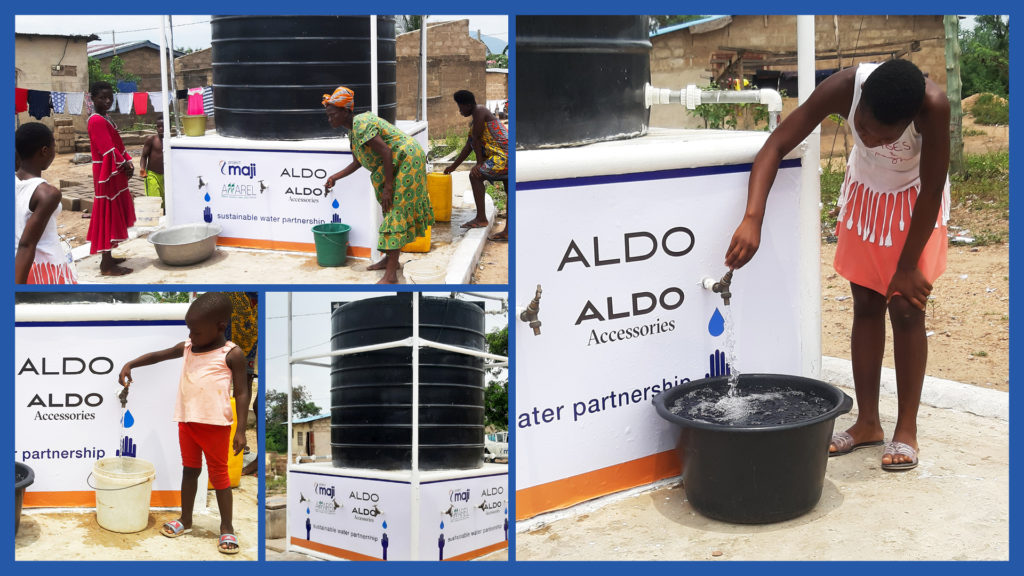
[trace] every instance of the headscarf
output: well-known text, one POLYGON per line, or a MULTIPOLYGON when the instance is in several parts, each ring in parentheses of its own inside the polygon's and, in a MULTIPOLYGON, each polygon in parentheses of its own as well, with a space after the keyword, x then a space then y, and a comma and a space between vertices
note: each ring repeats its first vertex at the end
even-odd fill
POLYGON ((354 95, 353 91, 343 86, 339 86, 331 95, 324 94, 322 102, 323 106, 332 105, 341 108, 346 108, 353 111, 354 103, 354 95))

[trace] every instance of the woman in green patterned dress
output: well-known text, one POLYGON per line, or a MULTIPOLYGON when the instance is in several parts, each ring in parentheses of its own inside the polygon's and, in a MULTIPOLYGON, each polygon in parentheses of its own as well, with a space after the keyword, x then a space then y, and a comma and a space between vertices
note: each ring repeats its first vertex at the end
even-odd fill
POLYGON ((369 112, 354 115, 354 93, 346 87, 339 87, 330 95, 324 95, 323 101, 328 121, 333 128, 343 127, 348 130, 353 160, 351 164, 328 178, 325 187, 330 190, 341 179, 364 167, 371 171, 371 180, 384 217, 379 229, 378 249, 386 254, 382 260, 369 266, 368 270, 386 270, 378 284, 398 283, 397 273, 399 252, 403 246, 426 234, 427 227, 435 223, 426 185, 426 155, 418 143, 393 125, 369 112))

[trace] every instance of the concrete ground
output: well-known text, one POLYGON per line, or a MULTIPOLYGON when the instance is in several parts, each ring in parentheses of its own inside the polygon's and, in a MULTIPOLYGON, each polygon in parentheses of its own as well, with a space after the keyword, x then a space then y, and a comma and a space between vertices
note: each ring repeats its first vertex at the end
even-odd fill
MULTIPOLYGON (((920 466, 908 472, 892 473, 880 469, 881 447, 867 448, 829 460, 821 500, 809 514, 786 522, 764 525, 735 525, 707 519, 692 509, 678 478, 578 505, 568 510, 549 513, 517 524, 515 560, 1009 560, 1009 445, 1008 394, 946 381, 928 382, 919 417, 920 466)), ((896 397, 886 392, 894 375, 883 372, 883 395, 880 407, 887 438, 893 433, 896 397)), ((849 362, 830 360, 823 370, 823 379, 842 386, 849 375, 849 362)), ((835 430, 844 430, 855 421, 856 410, 836 420, 835 430)))
POLYGON ((99 526, 93 509, 79 509, 55 511, 51 509, 44 511, 23 510, 19 529, 15 539, 14 560, 231 560, 246 561, 258 559, 258 481, 255 475, 241 477, 240 486, 233 490, 233 525, 242 550, 236 555, 221 554, 217 548, 220 522, 214 491, 208 491, 207 512, 194 514, 193 532, 173 539, 161 535, 160 528, 164 522, 178 518, 179 511, 171 509, 155 509, 150 511, 148 527, 139 533, 122 534, 109 531, 99 526))
MULTIPOLYGON (((88 255, 88 244, 75 249, 74 254, 80 283, 129 284, 228 284, 243 283, 266 284, 375 284, 383 275, 383 271, 367 271, 370 260, 349 257, 343 267, 322 268, 317 264, 315 254, 219 247, 211 258, 199 264, 181 267, 164 265, 158 258, 154 247, 146 238, 152 229, 134 230, 134 237, 120 245, 114 254, 128 258, 123 265, 134 270, 130 275, 116 277, 101 276, 99 272, 100 255, 88 255)), ((401 253, 399 262, 403 265, 414 260, 427 260, 443 265, 447 270, 445 284, 469 283, 495 221, 496 211, 490 196, 486 196, 489 227, 469 230, 461 228, 461 224, 472 219, 476 213, 471 191, 467 191, 460 202, 456 193, 450 223, 438 222, 431 231, 431 250, 426 253, 401 253)), ((399 268, 400 283, 411 283, 399 268)), ((507 284, 507 268, 503 279, 507 284)))

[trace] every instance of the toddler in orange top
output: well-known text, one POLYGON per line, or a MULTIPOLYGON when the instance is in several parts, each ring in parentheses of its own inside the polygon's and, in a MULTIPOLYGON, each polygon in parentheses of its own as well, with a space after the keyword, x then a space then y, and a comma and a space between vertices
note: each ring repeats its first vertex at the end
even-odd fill
POLYGON ((192 303, 185 317, 190 338, 167 349, 148 353, 125 364, 119 375, 119 383, 127 388, 132 382, 131 369, 184 357, 173 419, 179 423, 179 437, 183 466, 181 489, 182 510, 180 518, 164 524, 160 533, 172 538, 188 533, 192 528, 192 516, 203 456, 205 456, 210 480, 215 489, 221 521, 218 551, 227 554, 237 554, 240 549, 232 524, 232 496, 227 464, 229 445, 236 456, 246 447, 245 431, 250 392, 246 378, 247 361, 239 348, 224 336, 231 319, 233 309, 226 294, 209 292, 201 295, 192 303), (238 419, 234 439, 229 435, 233 417, 230 401, 232 394, 236 400, 238 419))

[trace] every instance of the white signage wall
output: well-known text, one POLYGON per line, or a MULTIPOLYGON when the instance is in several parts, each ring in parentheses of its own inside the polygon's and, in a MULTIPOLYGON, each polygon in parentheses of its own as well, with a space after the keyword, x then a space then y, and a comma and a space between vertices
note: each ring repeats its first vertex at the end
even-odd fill
POLYGON ((421 487, 421 515, 420 559, 450 560, 483 549, 498 549, 507 546, 509 522, 508 495, 508 474, 466 478, 424 483, 421 487))
POLYGON ((91 322, 17 322, 15 329, 15 459, 28 465, 35 471, 35 481, 26 491, 24 506, 95 506, 94 492, 87 482, 96 460, 115 456, 121 447, 127 447, 128 454, 154 463, 156 471, 151 503, 155 506, 180 506, 181 461, 176 422, 171 421, 181 367, 181 359, 133 370, 134 383, 130 388, 123 429, 117 377, 124 363, 143 354, 172 346, 189 336, 183 321, 95 321, 91 322), (121 445, 123 433, 128 442, 121 445))
POLYGON ((326 191, 324 185, 328 177, 348 165, 353 160, 350 152, 299 150, 270 150, 176 147, 172 156, 171 168, 175 172, 172 180, 173 224, 212 222, 223 226, 219 244, 281 250, 315 251, 312 226, 329 222, 338 222, 350 225, 348 255, 369 258, 376 246, 380 212, 367 171, 362 169, 339 181, 331 191, 326 191))
POLYGON ((487 466, 479 471, 427 471, 416 497, 407 472, 354 471, 317 464, 300 464, 289 470, 288 477, 288 516, 290 544, 294 547, 348 560, 467 560, 507 547, 509 522, 508 475, 504 467, 487 466), (420 515, 418 525, 413 527, 411 507, 416 501, 420 515), (419 542, 415 555, 413 549, 413 534, 416 529, 419 542), (503 470, 498 473, 487 473, 487 468, 503 470), (352 472, 382 477, 354 476, 352 472))
POLYGON ((733 275, 731 304, 699 285, 704 277, 722 278, 726 249, 745 207, 749 165, 667 170, 655 172, 517 182, 517 216, 520 229, 544 232, 518 235, 516 271, 518 307, 525 308, 541 285, 539 336, 521 321, 516 325, 516 398, 515 405, 517 517, 522 518, 680 473, 674 448, 678 431, 656 415, 651 398, 660 392, 685 381, 724 374, 728 324, 734 327, 736 368, 742 372, 799 373, 801 367, 798 341, 797 204, 800 167, 788 160, 773 186, 757 258, 733 275))
POLYGON ((410 492, 408 483, 336 475, 291 471, 288 476, 288 516, 290 540, 292 545, 351 560, 410 560, 410 492))

